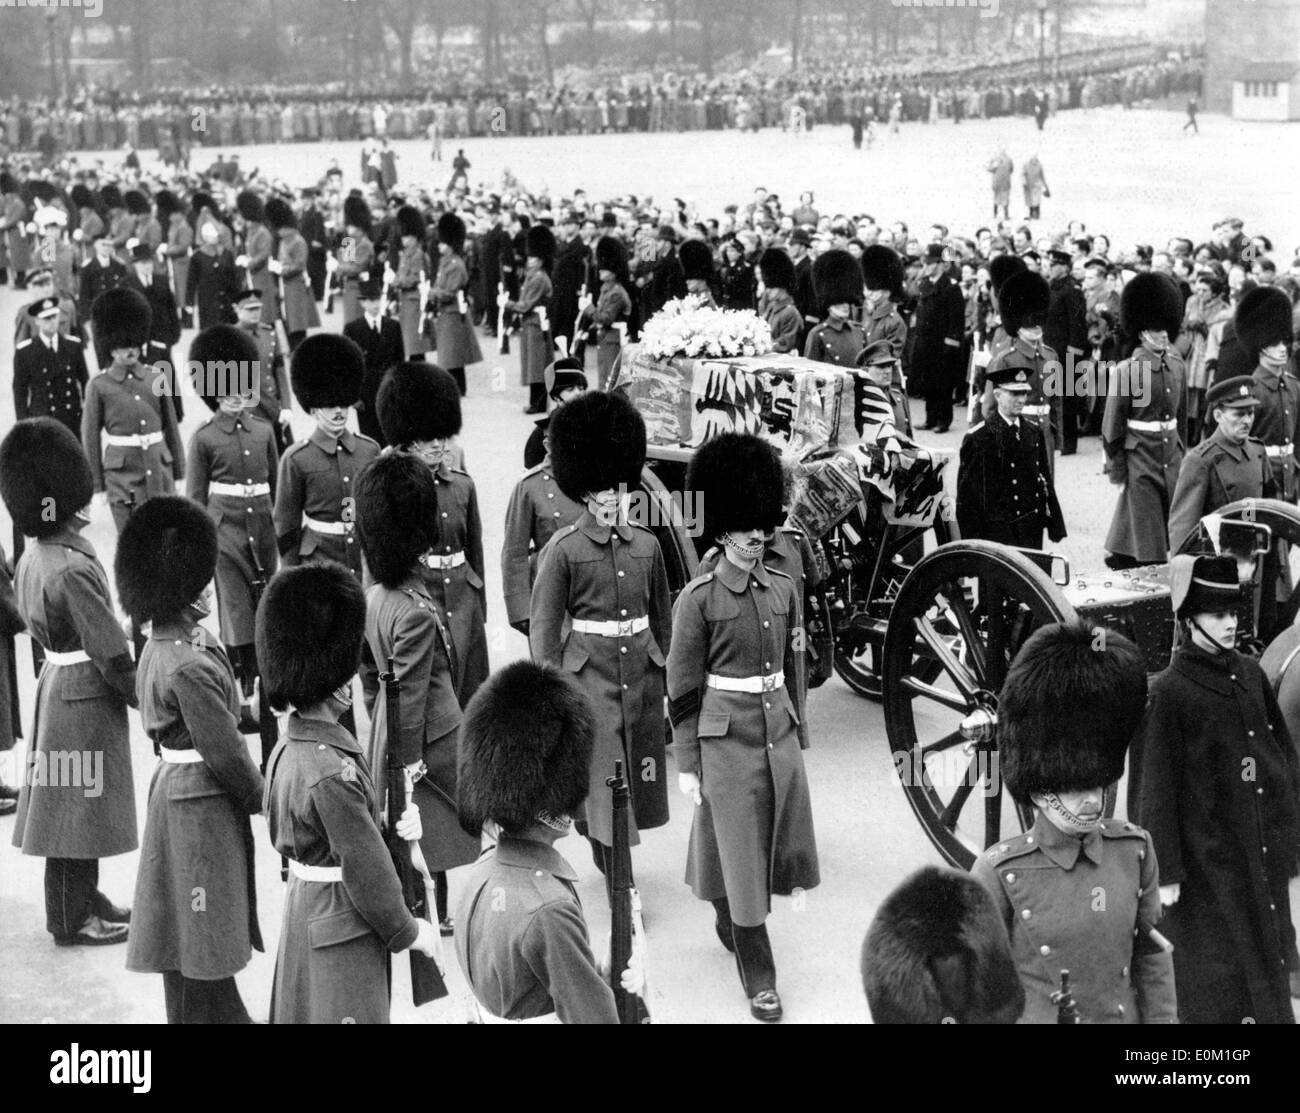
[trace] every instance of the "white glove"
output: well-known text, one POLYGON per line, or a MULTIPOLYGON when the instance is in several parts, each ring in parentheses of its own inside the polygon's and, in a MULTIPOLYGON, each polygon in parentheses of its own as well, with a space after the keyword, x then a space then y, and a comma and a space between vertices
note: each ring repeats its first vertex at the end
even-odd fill
POLYGON ((268 270, 272 273, 278 275, 282 273, 283 267, 281 263, 277 260, 270 260, 268 263, 268 270))
POLYGON ((156 253, 161 259, 166 255, 167 251, 167 244, 159 244, 158 248, 156 249, 156 253))
POLYGON ((430 958, 437 958, 440 950, 440 937, 437 929, 428 921, 417 917, 418 931, 417 936, 410 949, 420 952, 430 958))
POLYGON ((292 418, 290 413, 287 409, 283 409, 279 412, 277 420, 282 424, 286 426, 290 426, 292 418))
POLYGON ((687 772, 681 772, 678 776, 679 790, 690 797, 696 806, 702 805, 701 782, 698 774, 687 772))
POLYGON ((404 842, 418 842, 422 836, 422 824, 418 808, 414 803, 410 803, 397 823, 396 828, 396 833, 404 842))
POLYGON ((1159 888, 1160 900, 1162 907, 1167 907, 1175 905, 1180 901, 1180 883, 1175 883, 1170 885, 1161 885, 1159 888))
POLYGON ((498 293, 496 301, 499 307, 505 307, 511 299, 507 291, 502 291, 498 293))
POLYGON ((645 946, 643 941, 634 936, 633 947, 627 965, 620 977, 620 983, 625 992, 638 996, 644 995, 646 985, 645 970, 645 946))
POLYGON ((591 309, 594 304, 592 296, 588 294, 583 297, 580 303, 580 310, 585 311, 591 309))
POLYGON ((246 254, 238 255, 235 260, 236 266, 242 268, 246 268, 249 262, 249 258, 246 254))
POLYGON ((82 229, 77 228, 72 231, 71 237, 73 241, 79 243, 83 241, 84 235, 82 229))
POLYGON ((327 272, 333 274, 339 268, 339 262, 337 258, 331 255, 327 257, 326 264, 327 272))

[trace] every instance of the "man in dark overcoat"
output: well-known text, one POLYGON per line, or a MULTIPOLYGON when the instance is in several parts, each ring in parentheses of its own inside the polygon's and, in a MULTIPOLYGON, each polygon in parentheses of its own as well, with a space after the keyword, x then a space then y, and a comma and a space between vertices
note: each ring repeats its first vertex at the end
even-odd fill
POLYGON ((953 416, 953 387, 961 378, 961 350, 965 325, 965 304, 960 288, 948 273, 942 244, 931 244, 926 250, 922 277, 919 286, 912 336, 911 375, 920 377, 926 401, 926 430, 941 433, 948 431, 953 416))

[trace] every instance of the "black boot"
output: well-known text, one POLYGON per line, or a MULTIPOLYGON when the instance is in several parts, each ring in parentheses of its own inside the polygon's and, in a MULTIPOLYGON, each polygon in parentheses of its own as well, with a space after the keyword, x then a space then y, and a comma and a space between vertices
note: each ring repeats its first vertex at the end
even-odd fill
POLYGON ((782 1004, 775 987, 775 968, 769 939, 765 924, 753 928, 732 923, 737 967, 745 993, 749 999, 751 1015, 756 1019, 770 1022, 780 1020, 783 1014, 782 1004))
POLYGON ((733 924, 731 919, 728 901, 725 897, 711 902, 715 911, 715 930, 720 941, 728 952, 735 953, 735 944, 733 934, 733 924))

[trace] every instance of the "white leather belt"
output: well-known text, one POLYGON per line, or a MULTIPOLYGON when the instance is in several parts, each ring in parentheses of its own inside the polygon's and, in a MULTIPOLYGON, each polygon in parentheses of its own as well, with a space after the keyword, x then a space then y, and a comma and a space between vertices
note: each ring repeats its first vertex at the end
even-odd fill
POLYGON ((1128 431, 1149 433, 1170 432, 1177 430, 1178 424, 1176 420, 1149 421, 1127 420, 1128 431))
POLYGON ((253 498, 270 495, 270 484, 265 482, 261 483, 240 484, 212 482, 208 484, 208 493, 222 496, 248 498, 253 498))
POLYGON ((535 1017, 513 1020, 500 1017, 491 1012, 472 996, 468 998, 468 1010, 470 1023, 506 1025, 517 1024, 555 1024, 560 1023, 558 1014, 554 1012, 535 1017))
POLYGON ((635 619, 625 620, 595 621, 574 619, 571 626, 575 632, 592 634, 607 637, 626 637, 648 629, 649 625, 649 616, 641 616, 635 619))
POLYGON ((202 763, 203 759, 196 749, 171 749, 164 747, 159 747, 159 757, 163 762, 177 765, 202 763))
POLYGON ((305 524, 309 529, 322 534, 337 536, 345 536, 351 529, 353 524, 342 522, 326 522, 308 517, 304 517, 305 524))
POLYGON ((105 443, 111 446, 146 449, 160 443, 165 439, 162 432, 155 433, 124 435, 108 435, 104 437, 105 443))
POLYGON ((44 659, 51 664, 61 666, 67 666, 90 662, 91 658, 84 650, 57 652, 44 650, 44 659))
POLYGON ((338 883, 343 881, 343 873, 340 866, 309 866, 292 859, 288 860, 290 872, 301 880, 322 883, 338 883))
POLYGON ((464 565, 466 559, 463 550, 448 554, 427 553, 420 557, 420 562, 423 566, 432 570, 446 570, 464 565))
POLYGON ((1051 412, 1051 405, 1043 404, 1037 405, 1025 405, 1022 410, 1022 414, 1027 416, 1042 417, 1049 416, 1051 412))
POLYGON ((1266 455, 1271 458, 1279 458, 1292 456, 1294 452, 1294 445, 1290 442, 1280 445, 1273 445, 1265 446, 1266 455))
POLYGON ((773 691, 784 684, 785 678, 783 670, 772 674, 742 678, 728 677, 712 674, 706 675, 706 685, 717 690, 753 693, 761 693, 773 691))

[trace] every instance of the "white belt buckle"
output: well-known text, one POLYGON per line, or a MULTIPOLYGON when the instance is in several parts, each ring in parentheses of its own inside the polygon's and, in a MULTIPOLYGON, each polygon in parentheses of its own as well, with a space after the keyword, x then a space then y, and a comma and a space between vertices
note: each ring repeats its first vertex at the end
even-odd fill
POLYGON ((635 632, 634 627, 635 620, 620 620, 616 623, 618 632, 618 636, 623 637, 630 636, 635 632))
POLYGON ((764 693, 773 691, 777 686, 777 674, 768 674, 761 677, 761 689, 764 693))
POLYGON ((256 491, 255 489, 257 485, 251 482, 244 485, 244 498, 251 499, 257 497, 256 491))

